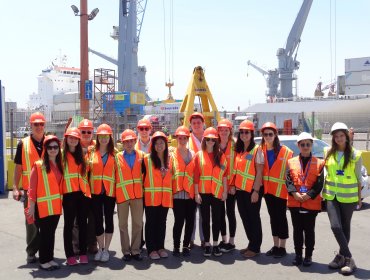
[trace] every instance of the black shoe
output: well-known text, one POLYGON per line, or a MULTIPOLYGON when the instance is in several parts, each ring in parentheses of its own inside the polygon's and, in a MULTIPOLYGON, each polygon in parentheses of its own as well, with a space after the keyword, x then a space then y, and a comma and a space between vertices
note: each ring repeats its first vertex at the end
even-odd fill
POLYGON ((220 241, 218 245, 218 246, 220 249, 221 251, 222 249, 227 243, 223 242, 225 241, 220 241))
POLYGON ((303 260, 302 255, 296 255, 294 260, 292 262, 293 265, 298 266, 302 264, 303 260))
POLYGON ((174 248, 172 254, 172 255, 177 257, 180 256, 180 252, 179 248, 174 248))
POLYGON ((211 246, 205 246, 204 249, 203 255, 206 257, 210 257, 212 253, 211 248, 211 246))
POLYGON ((142 261, 143 259, 142 255, 139 253, 140 254, 135 254, 131 255, 131 258, 137 261, 142 261))
POLYGON ((194 241, 190 241, 189 244, 189 248, 192 249, 193 248, 195 244, 194 245, 194 241))
POLYGON ((212 253, 213 255, 217 257, 222 256, 222 253, 219 247, 220 246, 213 246, 212 253))
POLYGON ((274 254, 274 258, 280 258, 284 257, 287 253, 285 248, 281 247, 279 248, 278 248, 276 253, 274 254))
POLYGON ((127 262, 130 261, 131 261, 131 255, 129 254, 124 254, 122 258, 122 260, 127 262))
POLYGON ((303 266, 304 266, 308 267, 312 265, 312 257, 308 257, 306 256, 303 261, 303 266))
POLYGON ((37 259, 35 255, 28 255, 26 259, 26 260, 28 264, 34 263, 38 260, 37 259))
POLYGON ((145 245, 145 241, 143 239, 141 242, 140 249, 143 249, 144 245, 145 245))
POLYGON ((182 251, 182 255, 185 257, 191 256, 190 255, 190 248, 186 247, 183 247, 182 251))
POLYGON ((221 252, 226 253, 227 253, 235 249, 235 245, 234 245, 230 243, 224 243, 222 247, 219 246, 221 251, 221 252))
POLYGON ((266 256, 274 256, 278 250, 279 248, 275 246, 273 246, 270 250, 266 252, 266 256))

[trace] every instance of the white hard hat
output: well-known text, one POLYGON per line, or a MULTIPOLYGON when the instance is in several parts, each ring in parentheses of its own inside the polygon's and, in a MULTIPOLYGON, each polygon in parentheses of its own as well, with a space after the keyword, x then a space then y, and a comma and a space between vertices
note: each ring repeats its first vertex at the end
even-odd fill
POLYGON ((335 123, 334 123, 331 129, 330 135, 331 134, 332 136, 334 132, 338 130, 344 130, 348 132, 349 131, 347 125, 341 122, 337 122, 335 123))
POLYGON ((302 132, 302 134, 301 132, 297 139, 297 143, 298 143, 303 140, 312 140, 313 142, 313 137, 311 136, 312 135, 306 132, 302 132))

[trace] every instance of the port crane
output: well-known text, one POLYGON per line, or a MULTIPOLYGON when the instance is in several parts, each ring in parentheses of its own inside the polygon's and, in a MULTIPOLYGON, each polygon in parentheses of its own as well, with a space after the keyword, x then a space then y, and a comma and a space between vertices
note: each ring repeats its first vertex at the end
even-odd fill
POLYGON ((293 98, 293 82, 296 78, 294 71, 298 70, 300 65, 299 61, 296 60, 301 37, 313 0, 304 0, 297 16, 288 36, 286 44, 284 48, 280 48, 277 50, 278 68, 274 70, 265 71, 255 65, 252 65, 249 60, 248 64, 266 76, 267 86, 268 87, 267 94, 269 98, 275 97, 282 98, 293 98), (275 82, 277 79, 278 74, 278 83, 281 89, 277 90, 275 82))

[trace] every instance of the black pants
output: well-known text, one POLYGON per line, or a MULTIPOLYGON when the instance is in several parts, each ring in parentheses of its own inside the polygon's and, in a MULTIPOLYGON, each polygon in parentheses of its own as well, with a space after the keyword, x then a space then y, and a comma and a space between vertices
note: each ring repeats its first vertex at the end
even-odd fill
POLYGON ((92 204, 95 221, 95 230, 96 236, 100 236, 104 233, 113 233, 114 229, 114 225, 113 218, 116 201, 114 197, 110 197, 104 194, 96 195, 92 194, 92 204), (105 231, 103 225, 105 222, 105 231))
POLYGON ((295 251, 296 255, 302 255, 303 251, 303 244, 305 244, 305 257, 311 257, 314 249, 315 241, 315 223, 317 215, 317 212, 301 213, 300 214, 299 209, 290 209, 292 221, 293 229, 293 236, 295 251))
POLYGON ((335 197, 332 201, 327 200, 326 203, 327 207, 327 211, 331 227, 338 244, 340 248, 338 253, 346 257, 353 257, 349 249, 350 234, 351 220, 353 212, 357 203, 344 203, 338 202, 335 197))
POLYGON ((201 194, 202 203, 200 205, 200 209, 202 217, 202 226, 204 237, 204 242, 210 242, 210 216, 212 212, 212 233, 213 241, 217 243, 220 231, 221 216, 220 216, 223 203, 220 199, 216 198, 211 194, 201 194))
POLYGON ((183 242, 183 247, 189 247, 189 245, 193 231, 196 203, 193 199, 174 199, 173 202, 174 224, 173 231, 174 248, 180 248, 180 242, 182 230, 185 222, 185 230, 183 242))
POLYGON ((54 258, 55 233, 60 217, 60 215, 54 215, 41 218, 36 218, 36 225, 38 229, 39 233, 40 240, 39 247, 39 260, 40 264, 43 264, 53 260, 54 258))
POLYGON ((230 237, 235 237, 236 227, 236 218, 235 209, 236 199, 236 195, 234 195, 228 194, 228 196, 226 202, 223 202, 223 203, 220 216, 221 216, 221 225, 220 223, 221 236, 226 236, 227 232, 226 227, 226 222, 225 211, 228 219, 230 237), (226 208, 225 210, 225 206, 226 204, 226 208))
POLYGON ((259 253, 262 242, 262 227, 261 223, 260 212, 262 197, 263 190, 261 189, 259 193, 259 200, 255 203, 251 203, 251 195, 252 193, 240 190, 236 190, 236 196, 238 209, 247 237, 249 241, 247 248, 256 253, 259 253))
POLYGON ((158 206, 146 206, 145 209, 146 222, 145 227, 145 234, 146 246, 148 254, 152 252, 157 250, 164 249, 165 238, 166 232, 166 223, 168 211, 168 207, 158 206))
POLYGON ((86 237, 87 231, 87 223, 88 199, 81 191, 68 193, 63 195, 63 205, 64 227, 63 233, 64 241, 64 245, 65 253, 67 258, 74 256, 72 241, 72 234, 75 218, 79 228, 79 249, 80 255, 86 255, 87 249, 86 237))
POLYGON ((274 196, 270 194, 265 194, 265 200, 270 218, 270 222, 271 226, 272 236, 276 236, 280 239, 286 239, 289 237, 288 228, 287 216, 286 215, 287 200, 280 198, 274 196))

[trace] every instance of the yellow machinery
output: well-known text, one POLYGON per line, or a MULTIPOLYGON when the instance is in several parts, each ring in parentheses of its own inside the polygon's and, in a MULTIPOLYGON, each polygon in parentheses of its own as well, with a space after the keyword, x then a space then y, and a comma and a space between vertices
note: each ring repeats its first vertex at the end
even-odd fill
POLYGON ((194 105, 195 97, 198 96, 201 110, 199 111, 205 116, 205 121, 206 127, 215 126, 220 119, 220 115, 209 88, 205 78, 203 69, 200 65, 194 68, 194 69, 192 78, 190 82, 187 90, 186 95, 180 107, 179 112, 184 114, 184 120, 183 124, 189 128, 189 118, 194 112, 194 105))

